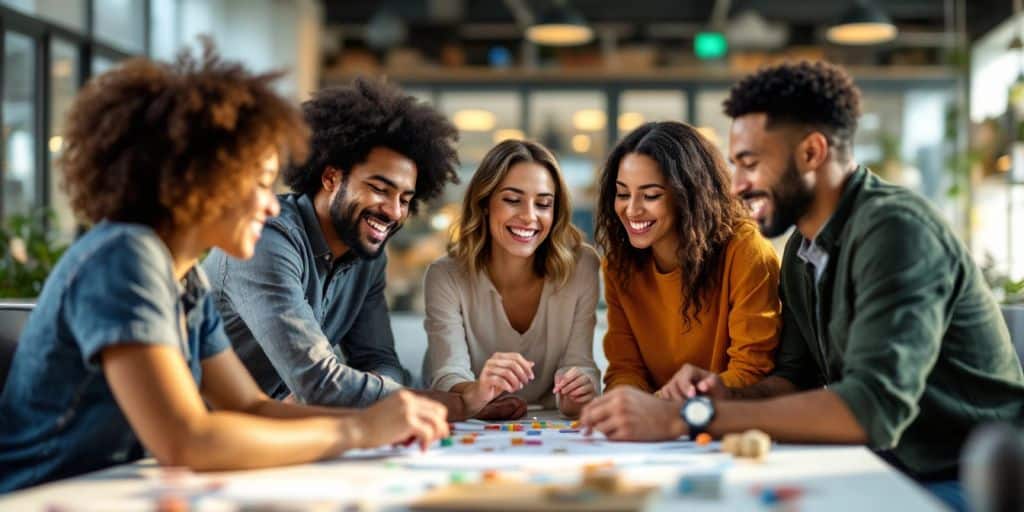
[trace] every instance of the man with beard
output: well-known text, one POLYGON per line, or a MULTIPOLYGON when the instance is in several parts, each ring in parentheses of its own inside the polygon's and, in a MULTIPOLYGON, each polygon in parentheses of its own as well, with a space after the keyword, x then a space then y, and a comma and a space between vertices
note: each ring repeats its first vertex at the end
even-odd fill
POLYGON ((263 390, 273 398, 290 398, 302 403, 364 408, 407 384, 409 377, 397 358, 384 294, 386 259, 383 247, 421 203, 439 195, 447 182, 456 182, 456 129, 444 116, 428 106, 382 82, 359 79, 349 87, 326 89, 302 105, 304 116, 311 129, 311 156, 305 164, 283 170, 284 181, 295 193, 280 196, 281 215, 268 220, 252 259, 240 262, 215 249, 204 262, 227 333, 238 354, 263 390))
POLYGON ((632 390, 615 390, 589 404, 582 416, 583 424, 617 439, 665 439, 705 430, 715 436, 759 427, 779 441, 865 444, 953 505, 961 504, 957 479, 959 449, 972 428, 984 422, 1020 422, 1024 417, 1024 375, 997 305, 966 248, 926 200, 902 188, 885 182, 853 160, 852 143, 860 110, 860 93, 845 70, 823 62, 803 62, 766 68, 736 84, 723 106, 732 119, 730 150, 735 169, 733 191, 745 200, 765 236, 777 236, 796 226, 784 252, 781 273, 783 328, 774 374, 745 388, 725 388, 716 374, 691 366, 683 367, 666 387, 665 400, 632 390))

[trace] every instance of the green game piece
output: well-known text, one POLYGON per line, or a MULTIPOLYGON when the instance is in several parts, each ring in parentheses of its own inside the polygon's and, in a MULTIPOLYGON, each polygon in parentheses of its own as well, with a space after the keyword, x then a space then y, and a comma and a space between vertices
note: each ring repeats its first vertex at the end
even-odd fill
POLYGON ((460 472, 453 472, 450 476, 450 484, 461 484, 466 482, 466 478, 464 474, 460 472))
POLYGON ((454 440, 450 437, 446 437, 441 440, 441 446, 444 447, 449 447, 453 446, 454 440))

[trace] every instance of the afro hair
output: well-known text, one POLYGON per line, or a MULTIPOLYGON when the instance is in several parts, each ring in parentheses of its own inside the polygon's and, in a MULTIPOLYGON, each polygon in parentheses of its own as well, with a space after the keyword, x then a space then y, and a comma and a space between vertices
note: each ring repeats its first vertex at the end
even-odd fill
POLYGON ((750 113, 766 113, 768 127, 776 123, 792 123, 812 126, 826 134, 831 142, 844 149, 848 148, 855 132, 860 111, 860 92, 847 72, 840 67, 824 61, 801 61, 766 67, 734 84, 723 105, 725 114, 734 119, 750 113))
POLYGON ((365 161, 371 150, 376 147, 386 147, 412 160, 417 170, 415 195, 409 211, 416 213, 420 203, 431 200, 442 192, 446 182, 457 183, 458 158, 455 146, 459 132, 440 112, 382 81, 358 78, 349 86, 324 89, 302 104, 305 119, 312 131, 310 156, 304 164, 287 168, 283 174, 284 182, 296 192, 312 196, 321 188, 321 176, 328 165, 338 169, 346 176, 354 166, 365 161))

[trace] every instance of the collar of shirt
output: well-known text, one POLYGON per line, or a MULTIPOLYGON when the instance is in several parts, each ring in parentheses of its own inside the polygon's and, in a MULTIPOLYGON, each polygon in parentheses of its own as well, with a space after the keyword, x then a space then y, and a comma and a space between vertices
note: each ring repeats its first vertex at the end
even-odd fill
POLYGON ((190 269, 182 280, 176 284, 178 293, 185 305, 186 311, 191 310, 209 291, 211 287, 208 277, 201 267, 197 264, 190 269))
POLYGON ((323 262, 330 268, 346 269, 359 259, 353 251, 347 251, 336 262, 332 261, 333 255, 328 245, 313 204, 311 198, 305 194, 301 194, 297 200, 298 209, 302 219, 303 227, 316 259, 323 262))

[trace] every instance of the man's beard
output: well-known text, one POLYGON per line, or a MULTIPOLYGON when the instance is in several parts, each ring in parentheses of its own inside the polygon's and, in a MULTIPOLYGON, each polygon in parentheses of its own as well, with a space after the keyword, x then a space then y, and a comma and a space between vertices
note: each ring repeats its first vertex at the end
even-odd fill
POLYGON ((751 191, 743 194, 743 199, 747 200, 767 196, 771 202, 772 210, 771 216, 767 219, 759 220, 759 226, 762 234, 768 238, 774 238, 783 234, 806 214, 814 197, 814 193, 812 189, 804 184, 799 171, 794 161, 790 160, 789 164, 777 183, 766 192, 762 191, 751 191))
POLYGON ((346 192, 343 184, 343 189, 339 191, 330 205, 329 212, 331 223, 337 235, 346 246, 362 259, 375 259, 381 255, 388 239, 400 229, 401 225, 383 216, 359 210, 359 204, 353 201, 346 200, 346 192), (375 248, 364 241, 361 235, 361 225, 364 216, 369 216, 383 224, 391 226, 384 240, 375 248))

